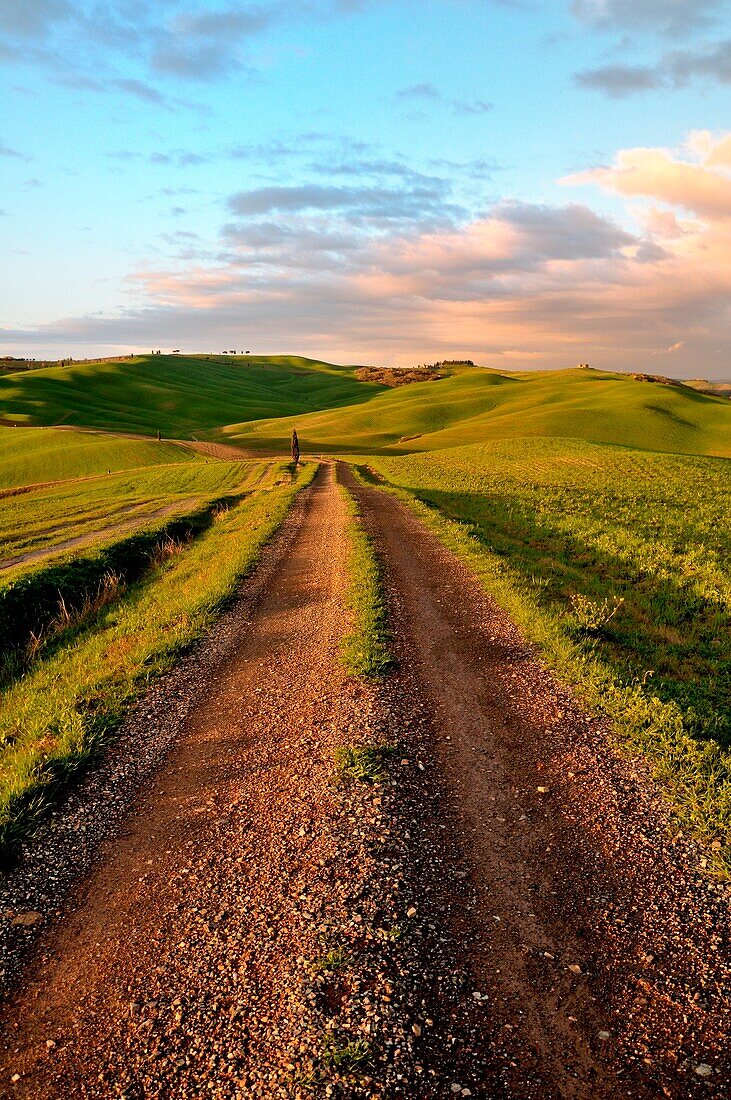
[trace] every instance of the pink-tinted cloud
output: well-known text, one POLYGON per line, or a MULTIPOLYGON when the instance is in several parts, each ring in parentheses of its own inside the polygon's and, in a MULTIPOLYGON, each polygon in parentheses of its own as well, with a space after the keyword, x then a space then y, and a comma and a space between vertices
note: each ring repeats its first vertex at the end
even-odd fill
MULTIPOLYGON (((578 202, 555 206, 504 201, 468 224, 428 229, 402 225, 376 233, 362 232, 336 211, 267 212, 265 221, 252 214, 224 226, 224 251, 200 256, 194 268, 188 256, 168 269, 139 271, 129 282, 134 301, 121 316, 71 319, 52 328, 68 342, 199 348, 246 346, 259 351, 292 350, 342 361, 411 362, 463 354, 495 366, 566 366, 582 361, 614 369, 640 369, 652 355, 670 355, 675 375, 721 377, 731 375, 731 187, 728 176, 731 137, 697 132, 679 154, 661 149, 622 150, 613 164, 567 178, 563 184, 597 187, 625 196, 629 201, 623 225, 578 202), (325 247, 313 247, 313 235, 322 237, 325 247)), ((48 329, 17 335, 18 341, 48 344, 48 329)))
POLYGON ((613 165, 594 169, 567 177, 562 182, 568 185, 593 183, 626 196, 641 196, 653 198, 709 218, 731 217, 731 139, 728 135, 715 140, 706 131, 690 136, 686 150, 694 159, 681 159, 664 149, 637 148, 620 151, 613 165))

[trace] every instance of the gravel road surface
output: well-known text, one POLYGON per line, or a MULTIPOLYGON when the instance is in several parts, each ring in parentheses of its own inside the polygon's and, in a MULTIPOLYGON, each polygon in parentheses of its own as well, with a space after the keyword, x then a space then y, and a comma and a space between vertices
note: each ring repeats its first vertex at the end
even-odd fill
POLYGON ((210 636, 136 707, 109 755, 28 850, 0 893, 0 957, 5 993, 0 1030, 0 1096, 161 1098, 454 1097, 590 1100, 729 1095, 729 890, 706 877, 693 844, 672 838, 666 812, 642 763, 627 763, 612 746, 611 733, 585 715, 464 568, 397 499, 382 489, 351 484, 385 564, 398 669, 379 684, 365 684, 345 675, 337 656, 348 622, 345 600, 346 514, 330 465, 302 493, 259 568, 210 636), (338 747, 383 745, 383 781, 371 785, 348 780, 335 767, 338 747))

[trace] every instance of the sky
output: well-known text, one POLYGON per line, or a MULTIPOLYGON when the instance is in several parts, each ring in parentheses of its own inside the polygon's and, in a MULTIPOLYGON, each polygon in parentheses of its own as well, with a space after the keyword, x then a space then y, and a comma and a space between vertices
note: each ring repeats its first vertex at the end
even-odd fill
POLYGON ((261 0, 257 3, 197 0, 0 0, 0 354, 45 358, 169 349, 303 354, 336 362, 406 365, 465 357, 497 369, 557 368, 585 362, 600 368, 730 380, 731 374, 731 0, 261 0))

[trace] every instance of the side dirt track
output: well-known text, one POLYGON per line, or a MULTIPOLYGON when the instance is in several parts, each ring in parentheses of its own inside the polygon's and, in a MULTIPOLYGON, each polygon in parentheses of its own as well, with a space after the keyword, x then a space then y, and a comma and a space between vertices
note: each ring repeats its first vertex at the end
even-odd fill
MULTIPOLYGON (((20 564, 38 561, 58 555, 70 549, 77 549, 97 543, 102 540, 110 540, 115 536, 133 532, 138 528, 151 525, 154 521, 166 518, 178 512, 183 515, 201 503, 200 497, 191 497, 169 503, 135 518, 119 521, 88 533, 46 545, 35 550, 26 551, 5 559, 0 559, 0 572, 20 564)), ((130 505, 119 510, 118 515, 133 509, 138 505, 130 505)))
POLYGON ((328 466, 302 494, 259 569, 213 635, 141 704, 106 762, 29 852, 3 889, 0 932, 6 988, 0 1047, 0 1095, 11 1097, 375 1097, 598 1098, 727 1096, 731 1073, 723 1048, 729 1020, 728 890, 697 873, 699 855, 689 843, 670 843, 665 813, 643 768, 620 760, 600 726, 587 720, 465 570, 394 497, 381 489, 357 487, 342 466, 386 566, 399 671, 377 686, 347 678, 337 659, 344 631, 345 508, 328 466), (372 786, 334 781, 334 749, 363 742, 392 745, 384 782, 372 786), (67 893, 77 863, 89 872, 67 893))

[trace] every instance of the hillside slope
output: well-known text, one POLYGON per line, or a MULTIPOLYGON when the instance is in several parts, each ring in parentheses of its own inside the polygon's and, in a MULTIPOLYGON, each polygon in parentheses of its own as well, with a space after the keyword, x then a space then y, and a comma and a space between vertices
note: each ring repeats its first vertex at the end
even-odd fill
POLYGON ((48 482, 79 478, 144 467, 200 461, 198 454, 179 445, 142 439, 133 439, 101 433, 79 432, 71 430, 8 428, 0 427, 0 489, 5 489, 48 482))
POLYGON ((449 378, 384 392, 359 405, 276 421, 270 419, 235 425, 210 434, 214 438, 265 451, 282 451, 295 425, 304 451, 347 453, 389 453, 439 449, 495 439, 555 436, 669 452, 731 456, 731 402, 723 398, 700 394, 688 388, 638 381, 627 375, 575 369, 549 372, 502 373, 481 368, 457 368, 449 378))
POLYGON ((293 427, 298 429, 303 451, 341 453, 408 453, 518 437, 562 437, 669 452, 731 456, 731 401, 678 385, 664 385, 626 375, 579 369, 544 372, 501 372, 479 367, 455 366, 445 378, 394 388, 358 380, 355 369, 297 357, 201 356, 153 356, 75 364, 0 377, 0 418, 12 423, 81 426, 186 439, 193 437, 269 455, 287 454, 293 427))
POLYGON ((173 356, 141 356, 129 359, 59 366, 0 377, 0 417, 13 423, 40 425, 67 424, 154 435, 159 429, 164 436, 186 438, 195 432, 237 421, 293 415, 365 401, 382 391, 382 386, 357 381, 354 369, 293 356, 173 356))

